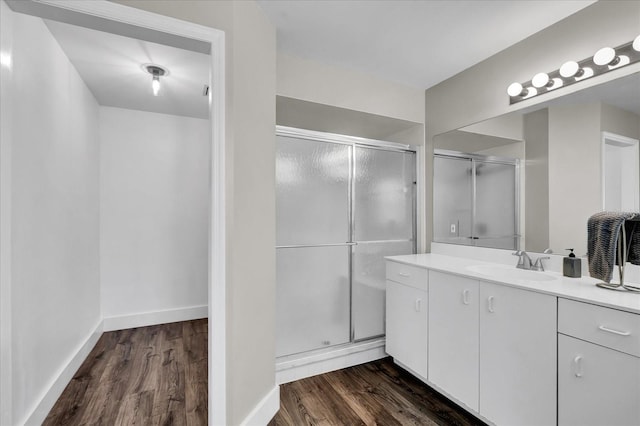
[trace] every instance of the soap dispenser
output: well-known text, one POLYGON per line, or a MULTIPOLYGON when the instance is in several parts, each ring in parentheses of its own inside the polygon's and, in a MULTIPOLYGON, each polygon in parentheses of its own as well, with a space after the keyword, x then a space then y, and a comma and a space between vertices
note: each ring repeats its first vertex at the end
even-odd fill
POLYGON ((577 278, 581 278, 581 259, 576 257, 573 251, 575 249, 571 248, 569 249, 565 249, 570 251, 569 255, 563 258, 563 275, 567 277, 577 278))

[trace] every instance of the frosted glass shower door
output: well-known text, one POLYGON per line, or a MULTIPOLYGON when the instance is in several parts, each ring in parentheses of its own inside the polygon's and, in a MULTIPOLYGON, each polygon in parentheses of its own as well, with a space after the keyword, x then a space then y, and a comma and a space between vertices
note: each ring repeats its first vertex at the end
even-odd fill
POLYGON ((276 210, 277 274, 276 355, 283 356, 348 342, 350 338, 350 275, 349 271, 350 233, 350 196, 351 146, 278 135, 277 140, 276 165, 276 210))
POLYGON ((474 243, 479 246, 492 248, 517 249, 516 212, 516 204, 515 200, 516 188, 516 167, 512 164, 508 164, 476 161, 475 170, 476 201, 474 227, 474 243))
POLYGON ((385 328, 384 320, 385 316, 385 256, 415 253, 415 196, 414 198, 416 173, 415 153, 409 152, 393 151, 355 146, 354 196, 353 200, 354 220, 353 234, 355 244, 352 248, 352 323, 354 340, 360 340, 383 335, 385 328))
POLYGON ((454 157, 434 156, 434 163, 433 210, 434 241, 441 242, 468 245, 472 244, 473 231, 472 227, 473 211, 473 182, 472 177, 473 165, 471 159, 454 157))

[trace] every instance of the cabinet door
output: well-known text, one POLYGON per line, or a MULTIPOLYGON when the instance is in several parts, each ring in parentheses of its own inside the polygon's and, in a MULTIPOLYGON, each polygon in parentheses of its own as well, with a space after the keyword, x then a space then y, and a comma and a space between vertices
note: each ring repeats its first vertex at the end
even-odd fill
POLYGON ((558 421, 559 425, 599 426, 603 425, 616 426, 640 425, 640 359, 617 351, 560 334, 558 338, 559 344, 558 367, 558 386, 559 392, 558 421))
POLYGON ((556 423, 557 335, 557 297, 486 283, 480 283, 480 414, 498 425, 552 425, 556 423))
POLYGON ((426 380, 427 373, 427 291, 417 289, 391 281, 387 281, 386 298, 386 350, 388 354, 426 380))
POLYGON ((473 410, 478 412, 479 348, 478 322, 479 318, 479 282, 458 276, 429 271, 428 348, 428 380, 473 410))

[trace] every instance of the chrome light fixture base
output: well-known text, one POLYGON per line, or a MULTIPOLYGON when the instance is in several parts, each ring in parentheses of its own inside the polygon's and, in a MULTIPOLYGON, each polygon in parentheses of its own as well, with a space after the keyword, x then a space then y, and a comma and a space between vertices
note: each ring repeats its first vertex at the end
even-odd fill
POLYGON ((509 97, 509 104, 514 104, 557 89, 574 84, 580 81, 609 72, 640 61, 640 35, 632 41, 615 48, 606 47, 598 50, 595 55, 578 62, 574 61, 565 62, 560 68, 548 73, 538 73, 529 81, 522 83, 512 83, 507 90, 509 97))

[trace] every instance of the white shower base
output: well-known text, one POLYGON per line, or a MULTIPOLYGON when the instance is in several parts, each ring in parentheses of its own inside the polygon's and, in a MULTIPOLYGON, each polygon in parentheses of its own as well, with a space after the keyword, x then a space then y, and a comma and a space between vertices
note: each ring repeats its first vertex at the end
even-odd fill
POLYGON ((387 356, 385 349, 385 338, 381 337, 366 341, 351 343, 305 353, 281 357, 276 359, 276 383, 281 384, 357 365, 383 358, 387 356))

